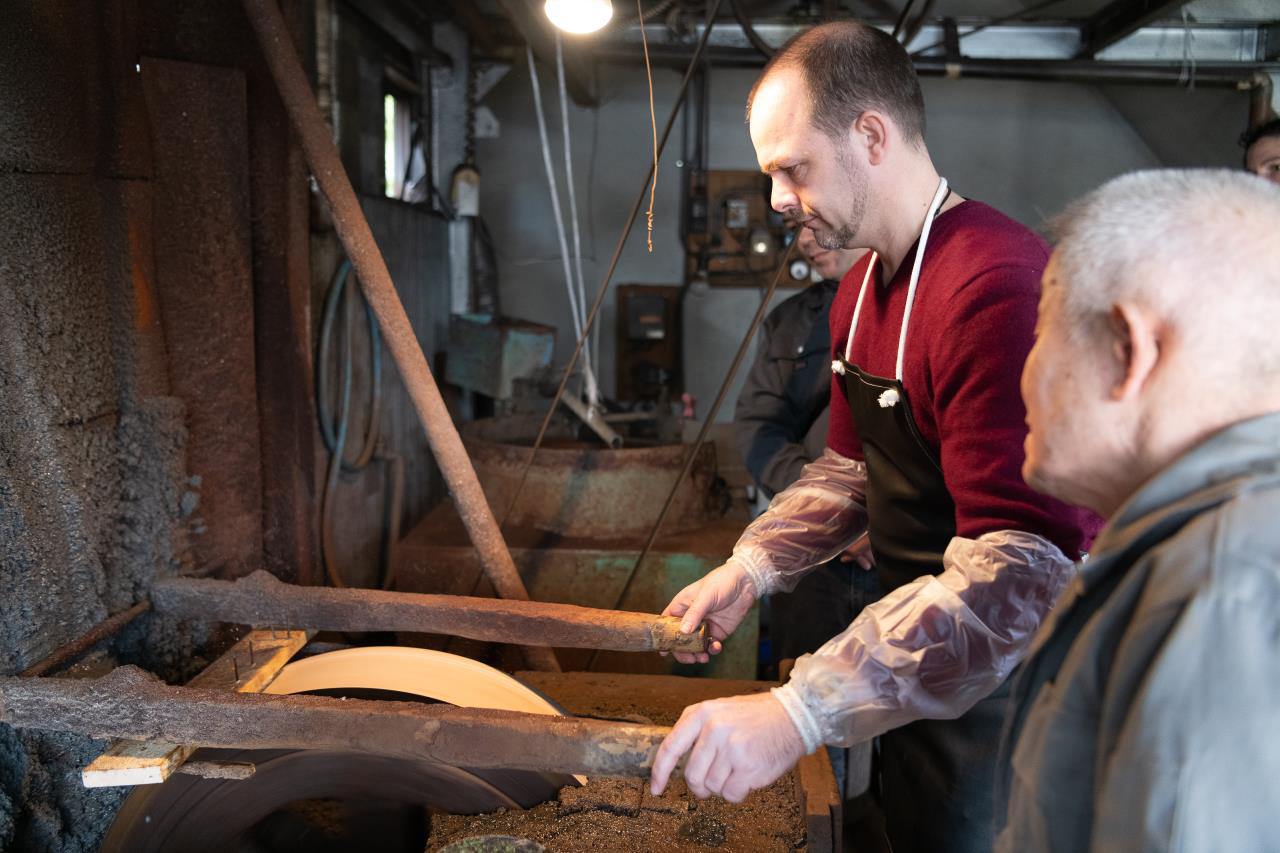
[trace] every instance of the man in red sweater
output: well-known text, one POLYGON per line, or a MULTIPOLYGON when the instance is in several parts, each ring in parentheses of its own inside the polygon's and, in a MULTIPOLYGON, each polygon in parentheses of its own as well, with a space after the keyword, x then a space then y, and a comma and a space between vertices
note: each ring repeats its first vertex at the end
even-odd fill
POLYGON ((770 61, 748 100, 750 132, 762 170, 773 178, 773 207, 812 228, 821 246, 873 249, 845 278, 831 312, 833 384, 828 448, 742 535, 729 561, 678 594, 666 610, 692 631, 705 619, 717 640, 726 639, 760 596, 790 590, 804 573, 834 557, 868 529, 884 598, 865 609, 846 631, 797 663, 789 682, 767 694, 702 703, 688 708, 655 757, 652 788, 661 792, 680 756, 690 752, 683 774, 692 792, 737 801, 786 772, 800 756, 824 744, 844 746, 880 736, 879 783, 887 830, 894 852, 990 851, 993 840, 993 782, 1007 678, 1073 573, 1073 564, 1101 524, 1096 517, 1030 490, 1020 476, 1026 430, 1018 377, 1033 340, 1040 281, 1048 251, 1038 236, 984 204, 963 199, 937 174, 925 145, 923 98, 909 58, 893 37, 858 23, 821 25, 795 38, 770 61))

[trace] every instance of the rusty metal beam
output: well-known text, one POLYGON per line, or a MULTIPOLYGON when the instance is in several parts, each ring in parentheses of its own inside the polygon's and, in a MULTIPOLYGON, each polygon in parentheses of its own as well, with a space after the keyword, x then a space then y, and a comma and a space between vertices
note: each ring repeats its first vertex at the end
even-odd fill
POLYGON ((181 578, 159 580, 152 588, 152 602, 157 612, 188 619, 206 619, 255 625, 284 625, 330 631, 406 631, 448 635, 489 642, 620 651, 706 651, 706 631, 683 635, 677 618, 552 603, 344 588, 301 587, 283 583, 261 570, 236 582, 181 578))
POLYGON ((615 777, 647 777, 659 744, 671 729, 665 727, 409 702, 338 699, 328 697, 249 694, 167 685, 137 667, 126 666, 97 679, 0 678, 0 720, 15 727, 75 733, 96 738, 154 739, 214 748, 348 750, 477 768, 501 768, 615 777))
MULTIPOLYGON (((540 62, 553 69, 556 64, 554 34, 552 26, 540 9, 528 0, 499 0, 499 6, 505 12, 540 62)), ((598 99, 591 86, 591 75, 588 67, 572 39, 565 39, 563 47, 566 91, 577 106, 588 108, 597 107, 598 99)))
MULTIPOLYGON (((528 593, 517 571, 408 318, 312 92, 276 0, 243 0, 243 4, 319 189, 332 210, 335 229, 354 269, 424 428, 429 443, 491 582, 502 598, 528 600, 528 593)), ((523 652, 533 668, 558 671, 560 666, 550 648, 527 647, 523 652)))
POLYGON ((21 675, 27 677, 35 677, 43 675, 83 655, 99 643, 115 635, 140 615, 148 611, 151 606, 149 601, 145 599, 126 610, 110 616, 76 639, 60 647, 46 657, 24 670, 21 675))

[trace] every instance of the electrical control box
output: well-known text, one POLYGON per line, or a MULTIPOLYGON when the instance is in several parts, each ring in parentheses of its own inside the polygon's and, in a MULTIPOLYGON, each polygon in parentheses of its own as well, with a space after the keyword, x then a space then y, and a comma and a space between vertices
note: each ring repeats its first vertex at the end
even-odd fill
MULTIPOLYGON (((786 247, 787 223, 770 205, 771 179, 757 171, 693 170, 688 179, 684 225, 684 239, 686 254, 686 281, 705 280, 712 286, 765 288, 775 273, 786 247)), ((806 285, 785 274, 779 286, 792 287, 806 285)))

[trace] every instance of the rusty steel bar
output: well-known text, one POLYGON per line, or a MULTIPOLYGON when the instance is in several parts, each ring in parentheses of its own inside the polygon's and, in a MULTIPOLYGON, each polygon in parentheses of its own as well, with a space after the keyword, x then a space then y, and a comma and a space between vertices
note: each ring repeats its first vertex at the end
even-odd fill
MULTIPOLYGON (((387 345, 412 400, 434 454, 489 579, 502 598, 527 601, 528 594, 511 557, 398 295, 312 92, 275 0, 243 0, 243 5, 257 37, 311 171, 332 212, 336 232, 356 272, 365 296, 377 317, 387 345)), ((526 647, 523 652, 532 668, 559 671, 559 664, 550 648, 526 647)))
MULTIPOLYGON (((573 371, 600 311, 621 256, 643 203, 650 183, 654 178, 655 164, 650 162, 644 181, 627 217, 605 275, 595 295, 594 300, 574 349, 563 371, 556 391, 524 464, 514 492, 502 517, 502 524, 506 523, 516 505, 529 473, 558 405, 563 398, 573 371)), ((657 160, 661 156, 678 115, 684 103, 690 82, 700 63, 722 0, 713 0, 708 12, 704 29, 683 77, 677 96, 657 144, 657 160)))
POLYGON ((144 599, 131 607, 107 618, 76 639, 60 647, 44 658, 21 672, 23 677, 38 677, 75 659, 87 652, 97 644, 115 635, 137 617, 151 608, 150 600, 144 599))
POLYGON ((259 625, 284 625, 330 631, 408 631, 456 636, 480 641, 569 648, 606 649, 616 651, 705 651, 708 640, 704 629, 692 634, 680 633, 680 619, 638 613, 597 609, 564 604, 359 589, 295 586, 281 582, 263 570, 234 582, 205 579, 168 579, 156 582, 151 593, 155 611, 179 617, 259 625))
POLYGON ((476 768, 499 768, 618 777, 647 777, 657 748, 671 729, 658 726, 413 702, 357 700, 305 695, 267 695, 169 686, 137 667, 125 666, 102 678, 76 679, 0 678, 0 720, 15 727, 75 733, 95 738, 121 738, 182 743, 200 747, 259 749, 321 749, 348 750, 476 768))

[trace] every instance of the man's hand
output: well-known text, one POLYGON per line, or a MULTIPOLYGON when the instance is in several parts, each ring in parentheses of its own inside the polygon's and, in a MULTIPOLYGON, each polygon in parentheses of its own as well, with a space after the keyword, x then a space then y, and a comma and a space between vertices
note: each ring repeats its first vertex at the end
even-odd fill
POLYGON ((842 563, 856 562, 864 570, 871 571, 875 566, 875 560, 871 547, 868 533, 863 533, 852 545, 841 554, 839 558, 842 563))
POLYGON ((694 653, 686 652, 672 653, 678 662, 685 663, 705 663, 722 649, 722 643, 738 626, 757 598, 757 592, 747 573, 731 560, 682 590, 668 605, 661 615, 682 617, 681 632, 692 633, 706 620, 712 641, 708 644, 708 652, 694 653))
POLYGON ((707 701, 686 708, 672 731, 660 746, 655 758, 651 778, 651 792, 657 796, 663 792, 678 761, 687 752, 691 752, 683 773, 688 789, 698 798, 718 795, 730 802, 741 802, 750 791, 769 785, 790 769, 805 752, 802 738, 782 704, 769 693, 707 701))

